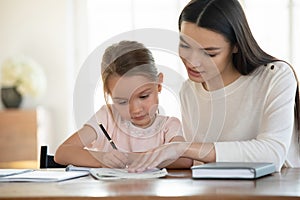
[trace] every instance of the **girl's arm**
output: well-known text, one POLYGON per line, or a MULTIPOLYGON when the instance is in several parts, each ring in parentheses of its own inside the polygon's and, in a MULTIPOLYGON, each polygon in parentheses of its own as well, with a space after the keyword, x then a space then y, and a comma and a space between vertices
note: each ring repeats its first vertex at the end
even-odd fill
POLYGON ((127 157, 122 153, 118 151, 114 150, 109 152, 93 151, 87 149, 87 147, 90 147, 93 141, 95 141, 97 137, 96 133, 92 127, 88 126, 85 126, 81 129, 75 133, 59 146, 55 154, 54 158, 57 163, 65 165, 72 164, 77 166, 96 167, 120 167, 122 168, 126 166, 127 161, 127 157))

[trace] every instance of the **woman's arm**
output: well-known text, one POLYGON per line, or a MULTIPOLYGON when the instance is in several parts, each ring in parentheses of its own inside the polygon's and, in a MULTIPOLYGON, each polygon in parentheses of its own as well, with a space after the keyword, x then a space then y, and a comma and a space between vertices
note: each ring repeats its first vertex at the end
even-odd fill
POLYGON ((215 148, 213 143, 192 143, 188 145, 183 152, 183 157, 187 157, 204 163, 215 162, 216 160, 216 155, 215 148))
MULTIPOLYGON (((179 157, 178 159, 174 161, 175 160, 167 160, 159 164, 158 167, 161 168, 165 167, 171 169, 179 169, 190 168, 192 166, 193 162, 193 160, 187 157, 179 157)), ((169 142, 183 142, 185 141, 183 137, 181 136, 176 136, 169 142)))
MULTIPOLYGON (((174 141, 163 145, 149 152, 144 153, 135 158, 129 166, 129 171, 134 172, 138 172, 157 167, 157 166, 161 166, 167 161, 176 161, 172 165, 183 160, 180 159, 187 159, 191 161, 196 160, 206 163, 207 162, 214 162, 216 157, 215 153, 214 144, 210 143, 193 143, 185 142, 181 141, 177 142, 174 141)), ((188 162, 184 163, 187 164, 188 162)))

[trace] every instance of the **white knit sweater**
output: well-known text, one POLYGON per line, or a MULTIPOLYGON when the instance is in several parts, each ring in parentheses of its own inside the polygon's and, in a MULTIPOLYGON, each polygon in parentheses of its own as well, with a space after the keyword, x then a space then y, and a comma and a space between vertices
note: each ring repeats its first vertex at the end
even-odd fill
POLYGON ((260 67, 251 74, 246 76, 239 77, 236 81, 221 89, 210 92, 204 89, 200 83, 196 83, 188 80, 183 84, 180 92, 180 96, 182 108, 182 119, 185 136, 188 141, 201 142, 212 142, 215 146, 217 161, 270 162, 274 162, 279 171, 284 164, 289 167, 300 167, 299 143, 297 143, 296 131, 294 131, 294 103, 296 87, 296 80, 293 72, 289 65, 283 62, 276 62, 260 67))

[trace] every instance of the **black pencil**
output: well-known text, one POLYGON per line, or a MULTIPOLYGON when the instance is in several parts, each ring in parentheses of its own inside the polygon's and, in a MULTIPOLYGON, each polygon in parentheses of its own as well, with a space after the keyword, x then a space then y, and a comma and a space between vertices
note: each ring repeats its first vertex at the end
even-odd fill
POLYGON ((114 150, 115 148, 117 151, 117 148, 113 141, 110 137, 109 135, 102 124, 100 123, 99 125, 106 138, 107 138, 114 150))

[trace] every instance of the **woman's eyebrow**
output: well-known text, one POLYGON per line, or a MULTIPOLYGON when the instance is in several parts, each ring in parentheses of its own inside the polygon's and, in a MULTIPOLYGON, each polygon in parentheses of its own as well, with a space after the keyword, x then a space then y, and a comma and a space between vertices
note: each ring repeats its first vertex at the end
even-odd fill
POLYGON ((203 48, 203 50, 208 51, 220 50, 222 48, 218 47, 206 47, 208 48, 203 48))
MULTIPOLYGON (((219 50, 222 48, 218 47, 211 47, 201 48, 199 44, 199 48, 200 50, 209 51, 219 50)), ((180 36, 180 40, 186 44, 191 45, 182 37, 184 36, 180 36)))
POLYGON ((184 39, 183 36, 180 36, 180 40, 185 43, 188 44, 184 39))

